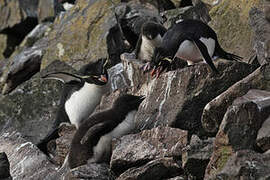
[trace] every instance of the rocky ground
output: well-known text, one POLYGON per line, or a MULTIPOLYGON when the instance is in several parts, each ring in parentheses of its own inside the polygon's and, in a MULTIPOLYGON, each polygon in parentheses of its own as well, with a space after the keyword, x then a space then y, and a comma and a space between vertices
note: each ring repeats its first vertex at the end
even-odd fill
POLYGON ((0 179, 25 179, 29 180, 46 179, 105 179, 132 180, 165 179, 169 180, 200 179, 208 180, 217 179, 243 180, 270 179, 270 31, 270 0, 237 1, 233 0, 162 0, 158 1, 144 0, 89 0, 59 1, 12 0, 14 1, 0 1, 0 89, 2 93, 0 97, 0 179), (54 81, 44 81, 39 77, 44 73, 54 70, 76 71, 85 64, 109 56, 110 91, 103 98, 96 112, 107 109, 118 96, 127 92, 133 94, 146 96, 135 119, 136 131, 112 142, 113 150, 110 164, 87 164, 71 170, 58 170, 68 152, 70 142, 75 131, 74 127, 67 124, 61 125, 53 158, 49 158, 35 146, 52 128, 59 102, 62 84, 54 81), (207 23, 216 31, 220 44, 225 50, 243 57, 243 62, 230 61, 219 59, 214 63, 221 74, 217 75, 213 74, 207 65, 203 63, 188 67, 183 67, 163 74, 157 79, 152 79, 149 74, 143 74, 139 61, 125 58, 133 51, 137 41, 142 23, 150 19, 163 23, 168 28, 179 20, 188 18, 199 19, 207 23))

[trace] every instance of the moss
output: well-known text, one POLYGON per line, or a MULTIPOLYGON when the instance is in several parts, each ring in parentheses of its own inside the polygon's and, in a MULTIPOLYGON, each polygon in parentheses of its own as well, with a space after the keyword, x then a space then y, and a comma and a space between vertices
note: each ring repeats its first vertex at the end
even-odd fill
POLYGON ((247 1, 223 0, 220 4, 216 6, 211 9, 210 14, 212 20, 209 25, 216 31, 219 41, 222 47, 226 50, 248 58, 249 58, 252 53, 252 32, 249 26, 248 19, 250 9, 254 6, 258 6, 260 0, 247 1))

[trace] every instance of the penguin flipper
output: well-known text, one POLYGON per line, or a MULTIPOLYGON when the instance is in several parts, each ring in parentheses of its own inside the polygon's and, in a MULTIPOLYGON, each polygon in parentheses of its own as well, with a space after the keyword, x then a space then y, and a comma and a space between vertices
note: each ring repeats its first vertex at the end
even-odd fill
POLYGON ((207 48, 200 40, 195 38, 194 40, 193 38, 193 41, 199 49, 201 54, 206 62, 215 73, 219 73, 214 64, 211 57, 210 56, 208 52, 207 48))
POLYGON ((80 141, 81 144, 85 144, 89 139, 90 138, 92 137, 100 131, 104 129, 106 125, 106 123, 102 122, 97 124, 96 124, 87 130, 87 131, 80 141))
POLYGON ((47 74, 41 78, 46 79, 51 79, 58 80, 64 83, 75 82, 73 81, 77 82, 81 82, 81 77, 79 75, 75 75, 65 72, 55 72, 47 74))

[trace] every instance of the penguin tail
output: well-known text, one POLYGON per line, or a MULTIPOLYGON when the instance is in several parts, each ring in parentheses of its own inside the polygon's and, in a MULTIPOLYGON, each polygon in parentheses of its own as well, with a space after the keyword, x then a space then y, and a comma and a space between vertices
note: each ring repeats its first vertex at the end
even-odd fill
POLYGON ((219 44, 217 44, 216 49, 215 56, 217 56, 217 57, 229 60, 241 62, 243 58, 237 55, 232 54, 225 51, 221 48, 219 44))

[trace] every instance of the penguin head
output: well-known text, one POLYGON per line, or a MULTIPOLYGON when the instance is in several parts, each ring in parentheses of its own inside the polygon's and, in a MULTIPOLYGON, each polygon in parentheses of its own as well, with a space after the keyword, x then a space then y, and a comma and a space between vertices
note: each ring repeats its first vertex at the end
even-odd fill
POLYGON ((72 84, 74 85, 79 84, 83 84, 86 82, 92 84, 100 85, 101 86, 106 84, 108 80, 108 75, 106 67, 107 61, 106 59, 100 59, 94 63, 88 64, 84 66, 80 69, 79 74, 73 74, 65 72, 55 72, 47 74, 41 78, 46 79, 54 79, 59 80, 64 83, 67 84, 72 84))
POLYGON ((158 48, 155 48, 153 57, 150 65, 152 69, 151 75, 152 77, 156 75, 157 75, 158 78, 162 72, 167 70, 170 66, 173 58, 171 57, 166 49, 160 47, 156 47, 158 48))
POLYGON ((160 24, 153 21, 149 21, 147 22, 142 25, 142 30, 141 30, 143 37, 144 35, 147 39, 152 40, 154 40, 158 35, 162 35, 160 36, 162 37, 166 30, 166 28, 165 28, 160 24))
POLYGON ((88 64, 81 68, 80 71, 80 72, 83 76, 80 77, 85 81, 85 82, 98 85, 104 85, 107 83, 108 79, 108 74, 106 66, 108 62, 108 60, 104 58, 102 58, 100 59, 94 63, 88 64))
POLYGON ((133 110, 137 110, 140 104, 145 98, 144 96, 137 96, 126 94, 121 96, 117 99, 116 100, 113 105, 113 109, 114 108, 122 110, 124 109, 128 112, 132 111, 133 110))

